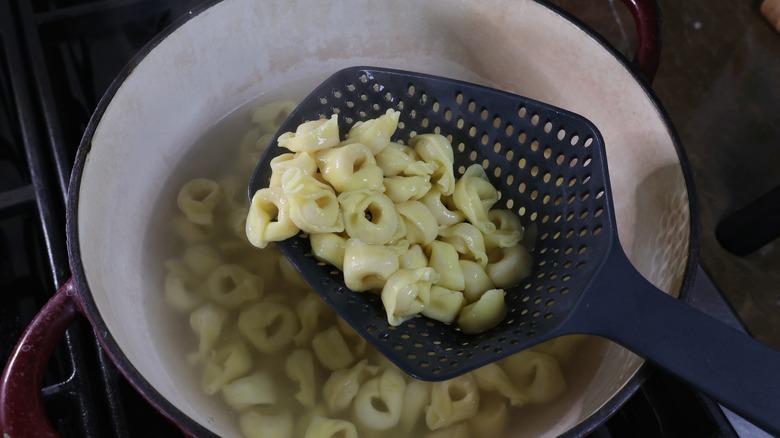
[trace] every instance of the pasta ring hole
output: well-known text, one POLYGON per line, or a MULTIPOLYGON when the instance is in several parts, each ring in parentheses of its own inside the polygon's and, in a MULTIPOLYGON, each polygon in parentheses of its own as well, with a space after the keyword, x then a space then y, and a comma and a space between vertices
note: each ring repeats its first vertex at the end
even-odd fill
POLYGON ((278 334, 285 324, 284 323, 284 318, 280 315, 275 316, 265 328, 265 330, 267 337, 271 338, 278 334))
POLYGON ((370 402, 372 407, 375 411, 385 413, 389 412, 389 408, 385 402, 382 398, 378 396, 373 396, 375 397, 371 397, 370 402))

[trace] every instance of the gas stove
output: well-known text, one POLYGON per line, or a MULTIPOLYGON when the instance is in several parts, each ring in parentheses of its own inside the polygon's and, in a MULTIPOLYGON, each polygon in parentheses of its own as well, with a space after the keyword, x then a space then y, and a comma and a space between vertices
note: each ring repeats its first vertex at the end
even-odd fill
MULTIPOLYGON (((69 276, 64 213, 67 185, 77 147, 88 120, 102 95, 119 71, 143 46, 177 18, 185 15, 200 2, 184 0, 0 0, 0 364, 5 364, 16 341, 35 314, 69 276)), ((151 407, 121 376, 96 340, 88 323, 81 318, 71 327, 56 348, 43 380, 43 401, 50 422, 63 437, 130 437, 181 436, 181 432, 151 407)), ((696 437, 728 437, 746 433, 739 419, 663 372, 646 367, 646 382, 611 418, 590 435, 596 437, 675 436, 696 437)), ((741 322, 702 268, 689 301, 699 308, 741 329, 741 322)), ((617 5, 606 1, 600 16, 591 10, 587 18, 600 22, 608 21, 617 5)))

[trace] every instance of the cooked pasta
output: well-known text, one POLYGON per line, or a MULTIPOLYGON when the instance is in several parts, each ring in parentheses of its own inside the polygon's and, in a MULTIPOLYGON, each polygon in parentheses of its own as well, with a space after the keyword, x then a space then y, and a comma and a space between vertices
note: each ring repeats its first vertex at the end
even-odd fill
POLYGON ((316 381, 314 356, 309 350, 303 349, 295 349, 287 358, 285 366, 286 373, 289 379, 298 384, 298 390, 294 395, 297 401, 304 406, 311 407, 315 407, 317 392, 317 383, 316 381))
POLYGON ((420 313, 430 302, 430 288, 437 280, 439 276, 434 269, 427 267, 415 269, 400 269, 396 271, 387 279, 381 292, 381 299, 387 314, 387 319, 391 325, 398 325, 420 313))
POLYGON ((443 429, 440 429, 425 435, 425 438, 470 438, 473 436, 467 424, 457 424, 443 429))
POLYGON ((403 399, 406 383, 403 377, 397 370, 387 369, 379 375, 361 385, 353 404, 353 416, 357 422, 367 429, 378 431, 386 431, 397 425, 401 416, 403 399))
POLYGON ((441 241, 448 243, 453 246, 458 253, 461 260, 469 260, 477 262, 480 266, 485 267, 488 261, 485 242, 486 238, 484 234, 472 224, 466 222, 462 222, 452 226, 440 228, 438 234, 441 241))
POLYGON ((290 218, 295 225, 303 231, 309 233, 334 232, 340 232, 344 230, 344 222, 335 193, 331 187, 321 182, 312 175, 308 175, 296 167, 283 172, 280 183, 282 190, 288 201, 290 218))
POLYGON ((263 303, 257 303, 242 311, 238 317, 238 328, 242 335, 259 351, 265 353, 273 353, 278 351, 294 342, 294 337, 299 331, 299 322, 293 310, 281 303, 268 301, 263 303))
POLYGON ((231 343, 221 347, 208 357, 204 365, 202 381, 202 389, 207 394, 214 394, 221 390, 224 386, 245 374, 251 369, 252 363, 250 352, 243 342, 239 341, 235 341, 231 343))
POLYGON ((507 312, 507 308, 504 301, 505 291, 501 289, 492 289, 487 291, 476 301, 463 307, 460 312, 458 319, 459 326, 464 333, 470 334, 474 334, 483 332, 490 328, 495 327, 505 316, 507 312))
POLYGON ((492 392, 496 392, 507 398, 512 406, 522 406, 530 401, 530 395, 517 387, 513 381, 504 371, 501 367, 494 363, 490 363, 472 372, 480 389, 492 392))
POLYGON ((382 169, 378 167, 372 151, 365 145, 358 143, 353 143, 324 150, 316 156, 322 178, 326 181, 338 192, 346 192, 355 190, 378 191, 382 188, 383 181, 383 174, 382 169))
POLYGON ((413 379, 407 382, 404 397, 399 426, 402 434, 407 434, 418 427, 424 421, 422 414, 430 402, 432 383, 419 380, 413 379))
MULTIPOLYGON (((305 123, 279 137, 278 144, 292 152, 281 154, 271 161, 272 176, 269 187, 259 190, 253 199, 245 225, 250 242, 263 249, 270 241, 285 239, 297 229, 309 234, 313 256, 342 270, 346 287, 356 292, 381 291, 389 325, 399 325, 418 314, 457 325, 465 332, 475 333, 493 328, 506 313, 494 297, 484 303, 475 304, 489 289, 513 287, 530 274, 532 263, 530 254, 521 244, 524 229, 516 215, 508 210, 493 209, 500 196, 479 164, 469 165, 458 180, 454 170, 454 152, 447 138, 439 134, 417 134, 410 138, 408 146, 391 140, 400 120, 400 113, 390 110, 378 118, 357 122, 343 141, 338 139, 338 116, 305 123), (399 270, 414 270, 429 267, 435 271, 437 292, 431 308, 429 300, 403 300, 398 290, 401 277, 392 275, 399 270), (400 243, 413 250, 394 254, 400 243), (476 262, 482 270, 463 263, 468 261, 476 262), (469 311, 463 311, 463 306, 472 305, 469 311), (386 284, 393 277, 394 285, 386 284)), ((428 286, 425 292, 416 297, 428 296, 428 286)))
POLYGON ((190 326, 198 338, 198 349, 196 353, 191 354, 187 359, 191 362, 196 362, 205 360, 208 355, 212 350, 219 336, 228 317, 228 311, 211 303, 207 303, 196 309, 190 315, 190 326))
POLYGON ((311 422, 308 427, 304 438, 358 438, 357 431, 353 423, 344 420, 336 419, 331 419, 319 416, 316 416, 311 422))
POLYGON ((222 388, 222 395, 226 402, 234 409, 239 410, 243 410, 249 407, 259 405, 275 405, 278 399, 277 394, 277 390, 270 375, 265 370, 258 370, 249 375, 236 379, 222 388))
POLYGON ((330 118, 307 122, 299 126, 294 133, 290 132, 281 135, 278 140, 279 145, 288 149, 294 152, 314 152, 336 146, 339 142, 339 134, 336 114, 330 118))
POLYGON ((385 244, 393 240, 398 226, 398 216, 394 202, 383 193, 373 192, 353 191, 339 195, 339 203, 343 211, 346 232, 351 236, 369 244, 385 244))
POLYGON ((291 220, 289 203, 280 186, 257 191, 253 196, 246 221, 246 234, 249 241, 255 246, 263 249, 271 242, 285 239, 296 235, 301 229, 291 220))
POLYGON ((438 226, 434 216, 426 206, 418 201, 407 201, 396 204, 396 209, 398 212, 400 220, 402 220, 406 229, 405 238, 411 244, 416 244, 425 245, 430 243, 435 240, 439 232, 438 226))
POLYGON ((354 358, 345 340, 343 335, 335 325, 316 334, 312 341, 312 347, 317 358, 320 364, 329 370, 334 371, 347 367, 353 362, 354 358))
POLYGON ((348 144, 358 143, 366 145, 371 151, 375 155, 383 150, 390 142, 390 138, 396 131, 400 116, 401 114, 391 109, 378 118, 356 123, 349 131, 347 138, 343 143, 348 144))
POLYGON ((188 312, 193 310, 205 300, 202 293, 196 288, 190 278, 185 274, 173 271, 169 271, 166 276, 163 288, 166 302, 173 308, 181 312, 188 312))
POLYGON ((317 171, 317 162, 314 156, 307 152, 302 152, 296 154, 290 153, 282 154, 272 159, 270 165, 273 171, 272 176, 269 183, 269 187, 272 188, 281 186, 281 177, 289 168, 296 168, 301 170, 304 175, 315 175, 317 171))
POLYGON ((260 406, 251 408, 243 412, 239 417, 240 427, 243 434, 248 438, 292 438, 294 422, 292 413, 287 409, 275 405, 273 406, 260 406))
POLYGON ((484 267, 474 261, 461 259, 459 262, 464 278, 464 285, 463 294, 467 303, 472 303, 478 300, 487 290, 494 289, 495 285, 485 271, 484 267))
POLYGON ((424 316, 447 323, 453 323, 457 318, 461 310, 465 304, 465 300, 462 292, 448 289, 435 285, 430 288, 429 297, 429 303, 423 307, 421 312, 424 316))
POLYGON ((350 369, 340 369, 333 372, 323 386, 323 397, 328 410, 332 413, 339 413, 345 411, 352 405, 353 401, 356 396, 361 385, 378 374, 380 370, 377 366, 369 365, 368 360, 364 359, 357 363, 350 369))
POLYGON ((320 260, 330 264, 342 271, 344 270, 344 263, 347 239, 344 235, 333 233, 314 233, 309 236, 311 242, 313 255, 320 260))
POLYGON ((255 276, 240 266, 231 264, 225 264, 214 269, 205 282, 205 294, 207 298, 216 303, 227 308, 235 308, 249 302, 257 299, 263 292, 263 282, 259 277, 255 276))
POLYGON ((184 185, 179 192, 177 199, 178 206, 185 215, 188 220, 196 224, 209 226, 213 224, 213 216, 214 210, 220 201, 222 196, 221 190, 219 184, 212 180, 204 178, 199 178, 191 181, 184 185))
POLYGON ((469 222, 483 233, 488 234, 495 232, 497 226, 488 218, 488 212, 498 200, 498 193, 488 179, 482 166, 477 164, 471 164, 466 170, 456 184, 452 196, 453 203, 464 215, 469 222))
POLYGON ((543 403, 555 399, 566 390, 566 382, 561 370, 559 362, 549 355, 530 350, 526 350, 501 360, 499 364, 516 385, 528 394, 529 401, 536 404, 543 403))
POLYGON ((365 243, 359 239, 351 238, 346 243, 343 265, 344 280, 347 287, 354 291, 381 290, 390 276, 400 268, 399 252, 393 247, 365 243))
POLYGON ((422 176, 431 175, 436 168, 434 164, 421 161, 418 154, 411 147, 394 142, 390 142, 383 150, 376 155, 376 163, 382 170, 385 177, 390 177, 399 175, 408 176, 422 176))
POLYGON ((456 424, 461 421, 469 419, 477 413, 481 395, 474 377, 470 374, 465 374, 446 381, 432 383, 431 400, 426 412, 425 419, 427 425, 432 431, 456 424))
POLYGON ((251 117, 252 121, 261 131, 268 132, 275 132, 281 124, 294 109, 297 105, 293 100, 282 100, 273 102, 254 108, 251 112, 251 117))
POLYGON ((461 223, 465 220, 465 215, 461 212, 454 208, 450 208, 447 203, 445 195, 436 187, 433 187, 420 199, 429 209, 433 214, 440 226, 449 226, 461 223))
MULTIPOLYGON (((251 207, 247 206, 242 180, 230 174, 191 183, 183 183, 185 206, 200 197, 218 196, 187 214, 175 202, 172 229, 182 245, 180 252, 166 258, 162 294, 193 339, 182 362, 198 370, 202 391, 220 399, 234 414, 244 437, 338 438, 393 436, 452 438, 503 436, 515 410, 557 398, 566 387, 561 365, 570 362, 581 336, 572 336, 551 341, 449 381, 430 383, 408 377, 344 321, 312 290, 272 242, 301 231, 292 221, 280 174, 275 187, 254 195, 251 207)), ((380 122, 350 133, 353 145, 362 145, 368 136, 376 140, 375 165, 382 170, 385 178, 418 176, 431 181, 431 187, 419 201, 394 202, 385 209, 366 206, 367 195, 346 199, 361 190, 336 194, 336 201, 344 201, 365 215, 386 214, 398 223, 386 243, 367 243, 341 230, 311 233, 312 251, 317 258, 342 270, 351 289, 379 293, 392 311, 388 318, 399 323, 419 311, 425 316, 460 325, 463 331, 480 331, 494 323, 490 319, 502 316, 503 292, 488 273, 498 278, 518 241, 518 233, 528 235, 511 212, 489 208, 486 219, 497 229, 493 235, 474 233, 478 229, 452 202, 457 179, 439 166, 450 161, 445 137, 428 135, 406 145, 391 142, 382 146, 388 136, 378 132, 398 122, 392 113, 380 122), (496 315, 487 315, 483 308, 494 308, 496 315), (443 196, 442 187, 452 190, 443 196), (463 287, 456 290, 442 285, 463 287)), ((236 143, 239 172, 249 172, 290 106, 284 102, 253 112, 255 127, 236 143)), ((294 153, 273 163, 282 173, 298 168, 299 187, 286 187, 304 198, 327 182, 321 175, 319 155, 327 153, 328 149, 294 153), (318 184, 307 185, 304 176, 313 178, 318 184)), ((333 143, 331 118, 292 134, 288 140, 302 149, 319 136, 333 143)))
POLYGON ((432 175, 432 182, 439 191, 444 195, 453 195, 455 188, 455 177, 453 168, 454 162, 454 154, 451 146, 445 137, 435 134, 423 134, 413 137, 409 142, 410 145, 420 157, 422 161, 429 164, 435 169, 432 175))
POLYGON ((294 335, 293 340, 297 346, 304 346, 309 344, 313 338, 319 331, 322 322, 329 319, 330 313, 326 303, 316 294, 312 292, 308 292, 304 298, 297 303, 296 308, 296 313, 300 322, 301 329, 294 335))
POLYGON ((531 274, 531 255, 523 245, 518 244, 513 246, 503 248, 499 247, 492 250, 488 256, 488 263, 485 270, 488 276, 496 287, 506 288, 515 285, 524 278, 531 274))

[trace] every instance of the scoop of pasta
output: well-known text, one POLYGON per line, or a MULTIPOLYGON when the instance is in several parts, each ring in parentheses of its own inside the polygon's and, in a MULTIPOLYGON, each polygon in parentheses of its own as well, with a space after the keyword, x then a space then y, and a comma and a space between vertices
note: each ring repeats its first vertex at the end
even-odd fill
POLYGON ((532 258, 521 242, 525 230, 512 212, 494 207, 500 195, 488 179, 482 166, 474 164, 459 172, 455 169, 453 148, 449 140, 441 134, 426 133, 390 142, 399 124, 399 112, 391 109, 379 117, 355 122, 344 139, 340 138, 340 119, 336 114, 318 121, 308 122, 278 136, 278 147, 290 150, 272 161, 272 171, 268 185, 253 196, 246 223, 247 234, 254 245, 263 249, 269 242, 285 240, 298 230, 309 236, 313 257, 342 271, 345 284, 353 291, 379 294, 389 325, 397 326, 419 315, 458 325, 464 333, 475 334, 488 330, 500 323, 507 313, 504 288, 513 286, 530 274, 532 258))

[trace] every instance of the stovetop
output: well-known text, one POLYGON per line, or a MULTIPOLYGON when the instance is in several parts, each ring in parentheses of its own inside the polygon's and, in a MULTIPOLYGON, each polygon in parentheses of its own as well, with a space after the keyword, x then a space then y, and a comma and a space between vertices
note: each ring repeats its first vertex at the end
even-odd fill
MULTIPOLYGON (((65 238, 65 203, 69 175, 81 135, 100 97, 121 68, 157 33, 200 2, 192 0, 0 0, 0 364, 5 364, 14 345, 27 324, 69 274, 65 238)), ((719 220, 780 182, 779 116, 780 38, 759 16, 757 3, 693 1, 679 3, 665 0, 660 2, 665 17, 663 59, 653 87, 677 128, 691 165, 700 203, 701 263, 691 300, 695 306, 735 326, 748 328, 757 338, 780 349, 780 292, 777 288, 780 262, 774 242, 748 257, 737 257, 722 249, 713 234, 719 220)), ((96 341, 86 320, 78 320, 58 345, 44 377, 43 399, 50 421, 63 437, 126 437, 181 436, 180 432, 145 402, 121 376, 96 341)), ((595 437, 662 436, 709 437, 750 434, 712 402, 662 372, 652 369, 645 384, 612 418, 591 434, 595 437)), ((623 53, 630 55, 635 38, 629 16, 619 0, 584 2, 553 0, 600 32, 623 53)))

